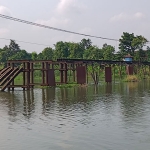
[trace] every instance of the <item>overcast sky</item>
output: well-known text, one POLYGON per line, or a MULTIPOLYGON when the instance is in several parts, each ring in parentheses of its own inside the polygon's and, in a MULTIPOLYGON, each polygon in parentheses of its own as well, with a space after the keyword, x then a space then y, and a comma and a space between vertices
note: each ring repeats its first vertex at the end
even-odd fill
MULTIPOLYGON (((150 0, 0 0, 0 14, 2 14, 10 16, 45 25, 81 33, 110 38, 119 39, 123 32, 133 33, 136 35, 141 35, 150 40, 150 31, 149 33, 150 25, 150 0)), ((19 44, 21 49, 25 49, 26 51, 31 52, 35 51, 38 53, 42 51, 46 46, 42 46, 22 43, 18 41, 22 41, 36 43, 48 45, 53 48, 56 42, 61 41, 80 42, 84 38, 88 38, 88 37, 81 36, 47 29, 33 26, 0 18, 0 38, 13 39, 19 44)), ((93 38, 90 38, 94 44, 101 48, 104 43, 110 44, 116 48, 117 51, 118 47, 118 42, 112 41, 93 38)), ((9 41, 0 39, 0 48, 2 48, 6 45, 9 45, 9 41)))

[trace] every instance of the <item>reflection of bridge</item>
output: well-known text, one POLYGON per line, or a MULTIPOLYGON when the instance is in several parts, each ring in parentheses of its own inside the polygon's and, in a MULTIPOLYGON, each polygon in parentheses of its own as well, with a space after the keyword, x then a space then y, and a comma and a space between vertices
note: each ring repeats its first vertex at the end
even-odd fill
POLYGON ((105 68, 105 81, 107 82, 111 82, 112 80, 112 72, 111 68, 116 65, 123 66, 128 66, 127 71, 128 69, 128 74, 133 74, 133 66, 135 65, 150 66, 150 62, 144 62, 134 61, 126 63, 125 61, 116 61, 100 60, 96 60, 76 59, 58 59, 57 61, 43 60, 39 61, 19 60, 12 60, 7 62, 7 68, 0 70, 0 79, 1 91, 4 91, 6 88, 14 90, 15 87, 21 87, 24 89, 23 90, 32 88, 36 85, 45 86, 54 86, 57 84, 64 84, 68 83, 68 75, 70 71, 72 75, 72 81, 77 83, 80 84, 85 84, 87 81, 88 71, 87 66, 93 66, 96 62, 99 66, 100 67, 105 68), (14 79, 19 75, 17 74, 22 74, 21 78, 23 83, 20 85, 15 85, 14 79), (39 83, 35 82, 35 75, 38 71, 41 76, 41 82, 39 83), (55 81, 55 74, 57 73, 59 77, 59 81, 55 81))

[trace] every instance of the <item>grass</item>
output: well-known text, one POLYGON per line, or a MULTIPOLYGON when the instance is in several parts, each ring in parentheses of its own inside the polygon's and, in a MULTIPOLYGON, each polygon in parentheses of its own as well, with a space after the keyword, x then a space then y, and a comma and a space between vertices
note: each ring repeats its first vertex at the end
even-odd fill
POLYGON ((129 75, 123 80, 126 82, 135 82, 139 81, 138 77, 135 75, 129 75))

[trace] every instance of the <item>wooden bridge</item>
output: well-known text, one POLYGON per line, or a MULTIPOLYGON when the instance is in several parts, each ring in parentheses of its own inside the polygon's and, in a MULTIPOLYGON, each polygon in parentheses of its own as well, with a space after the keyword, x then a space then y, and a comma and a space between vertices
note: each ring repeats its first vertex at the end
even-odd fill
POLYGON ((7 62, 7 67, 0 70, 0 81, 1 91, 4 91, 6 88, 14 90, 15 87, 21 87, 24 89, 23 90, 32 88, 36 85, 45 86, 54 86, 57 84, 64 84, 68 83, 68 71, 72 71, 73 82, 75 82, 79 84, 83 84, 87 83, 87 78, 88 74, 87 70, 87 66, 96 63, 105 68, 105 81, 107 82, 111 82, 112 80, 112 73, 111 69, 112 65, 121 65, 128 66, 128 74, 133 74, 133 67, 134 65, 138 65, 149 66, 149 71, 150 69, 150 62, 144 62, 134 61, 130 62, 118 61, 98 60, 75 59, 58 59, 57 61, 45 60, 38 61, 20 60, 11 60, 7 62), (36 71, 40 71, 41 75, 41 82, 37 84, 34 80, 35 75, 34 75, 36 71), (15 85, 14 80, 21 72, 22 82, 24 82, 20 85, 15 85), (60 79, 61 80, 56 82, 55 79, 55 71, 59 72, 60 79))
POLYGON ((9 67, 2 69, 0 72, 0 85, 2 86, 1 91, 4 91, 10 84, 21 71, 22 73, 23 68, 14 67, 16 68, 14 68, 9 67))

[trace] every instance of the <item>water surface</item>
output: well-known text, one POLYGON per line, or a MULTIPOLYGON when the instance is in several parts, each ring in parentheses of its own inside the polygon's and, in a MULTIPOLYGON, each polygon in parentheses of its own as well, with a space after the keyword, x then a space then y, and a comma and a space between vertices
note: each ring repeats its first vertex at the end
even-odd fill
POLYGON ((150 81, 144 81, 137 83, 116 83, 96 86, 92 85, 85 87, 63 88, 36 89, 29 91, 22 91, 22 89, 17 89, 13 92, 0 92, 0 150, 47 150, 51 149, 56 150, 100 150, 98 149, 107 150, 148 150, 150 146, 150 81))

